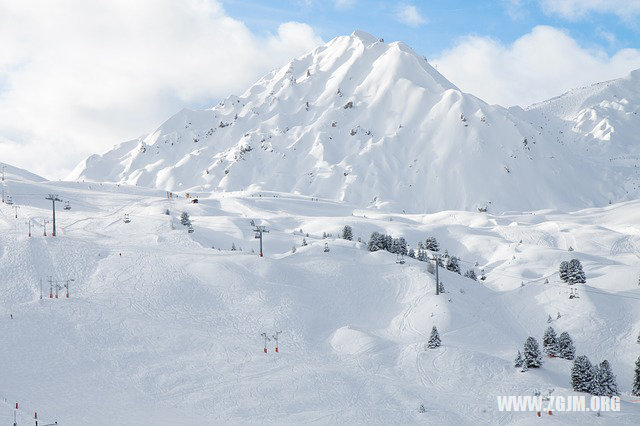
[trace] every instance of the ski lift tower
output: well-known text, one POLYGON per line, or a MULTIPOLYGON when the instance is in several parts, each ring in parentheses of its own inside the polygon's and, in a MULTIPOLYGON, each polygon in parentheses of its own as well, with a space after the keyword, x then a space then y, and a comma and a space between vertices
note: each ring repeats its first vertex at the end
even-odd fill
POLYGON ((263 233, 270 233, 268 232, 270 231, 266 230, 266 226, 256 226, 254 230, 255 233, 256 231, 255 238, 260 240, 260 245, 259 256, 263 258, 263 233))

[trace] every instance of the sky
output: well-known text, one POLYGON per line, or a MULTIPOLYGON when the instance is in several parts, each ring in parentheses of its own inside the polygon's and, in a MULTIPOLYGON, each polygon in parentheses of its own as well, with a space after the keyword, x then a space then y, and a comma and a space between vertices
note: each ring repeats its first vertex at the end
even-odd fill
POLYGON ((53 179, 63 179, 78 163, 91 154, 104 152, 119 143, 146 134, 183 108, 209 108, 230 94, 241 94, 261 76, 337 36, 350 34, 358 28, 388 41, 402 41, 427 58, 443 75, 463 90, 494 104, 524 106, 558 95, 571 88, 620 77, 640 67, 640 0, 439 0, 409 1, 343 0, 57 0, 0 0, 0 160, 53 179))

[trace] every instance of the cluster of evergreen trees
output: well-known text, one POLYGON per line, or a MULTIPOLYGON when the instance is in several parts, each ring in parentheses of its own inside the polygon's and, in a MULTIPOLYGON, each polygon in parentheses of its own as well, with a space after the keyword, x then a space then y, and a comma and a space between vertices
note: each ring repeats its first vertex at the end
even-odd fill
MULTIPOLYGON (((563 331, 558 338, 555 331, 552 327, 548 327, 544 334, 542 342, 544 352, 551 357, 556 357, 573 360, 575 356, 575 347, 572 339, 568 333, 563 331)), ((533 337, 528 337, 524 345, 523 354, 519 350, 514 361, 515 368, 521 368, 525 371, 530 368, 539 368, 542 364, 542 355, 537 340, 533 337)))
POLYGON ((564 261, 560 263, 559 271, 560 279, 564 282, 569 284, 586 283, 586 276, 583 270, 581 262, 577 259, 573 259, 569 261, 564 261))
POLYGON ((569 360, 573 360, 575 357, 575 347, 572 339, 567 332, 562 332, 559 337, 556 336, 556 332, 552 327, 548 327, 545 332, 543 338, 543 349, 546 354, 552 357, 557 357, 569 360))
POLYGON ((599 365, 592 365, 588 357, 584 355, 576 356, 571 372, 571 383, 573 390, 581 392, 587 392, 594 395, 611 396, 619 395, 616 379, 607 360, 602 361, 599 365))
MULTIPOLYGON (((391 253, 402 255, 406 255, 417 260, 425 262, 431 260, 428 255, 428 252, 439 252, 440 248, 439 244, 436 238, 431 236, 426 238, 425 242, 418 242, 416 250, 407 247, 407 243, 404 237, 394 238, 389 235, 377 232, 373 232, 369 240, 367 248, 372 252, 381 250, 385 250, 391 253)), ((444 254, 437 258, 438 266, 445 268, 450 271, 462 274, 461 268, 459 263, 460 259, 455 256, 451 256, 446 249, 444 254)), ((464 276, 470 279, 477 281, 478 277, 473 269, 470 269, 465 272, 464 276)), ((480 279, 484 280, 486 278, 483 273, 480 279)), ((343 230, 343 235, 345 234, 345 230, 343 230)))
POLYGON ((376 232, 373 232, 371 236, 367 246, 368 250, 373 252, 381 250, 384 250, 394 254, 407 255, 408 251, 406 241, 404 237, 394 238, 389 235, 376 232))

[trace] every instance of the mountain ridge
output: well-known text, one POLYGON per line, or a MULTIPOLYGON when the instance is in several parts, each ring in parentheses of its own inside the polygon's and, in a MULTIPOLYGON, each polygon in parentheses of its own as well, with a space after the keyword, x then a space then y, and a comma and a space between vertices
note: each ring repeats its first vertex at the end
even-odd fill
POLYGON ((620 176, 610 185, 602 185, 602 177, 610 173, 594 158, 582 158, 584 147, 558 135, 567 127, 556 115, 546 121, 541 107, 504 109, 461 91, 403 42, 388 43, 358 30, 350 36, 340 36, 266 75, 239 96, 231 95, 210 110, 182 110, 145 137, 125 142, 107 153, 89 157, 73 171, 69 178, 121 182, 177 191, 246 191, 274 190, 350 202, 361 206, 400 211, 427 212, 450 209, 530 210, 542 208, 576 209, 629 199, 629 189, 619 190, 620 176), (601 171, 594 176, 566 172, 580 169, 585 161, 601 171))

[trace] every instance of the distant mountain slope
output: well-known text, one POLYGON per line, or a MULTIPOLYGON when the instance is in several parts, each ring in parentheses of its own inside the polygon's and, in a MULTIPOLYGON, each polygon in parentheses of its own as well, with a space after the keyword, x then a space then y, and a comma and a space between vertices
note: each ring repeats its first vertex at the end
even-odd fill
POLYGON ((46 181, 47 179, 23 169, 4 163, 0 162, 0 176, 4 170, 4 175, 6 179, 9 179, 21 181, 42 182, 46 181))
POLYGON ((540 107, 528 110, 489 105, 472 95, 463 93, 428 64, 426 60, 402 43, 386 43, 360 31, 349 36, 339 37, 262 78, 241 96, 231 96, 210 110, 179 112, 148 136, 125 143, 104 154, 91 156, 78 166, 69 178, 121 182, 172 190, 219 191, 263 189, 291 192, 349 202, 359 205, 412 212, 485 208, 496 211, 548 208, 573 209, 628 198, 625 176, 610 176, 608 161, 593 161, 583 154, 584 147, 557 137, 555 127, 564 128, 560 119, 546 120, 547 111, 540 107))

